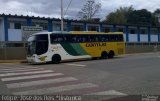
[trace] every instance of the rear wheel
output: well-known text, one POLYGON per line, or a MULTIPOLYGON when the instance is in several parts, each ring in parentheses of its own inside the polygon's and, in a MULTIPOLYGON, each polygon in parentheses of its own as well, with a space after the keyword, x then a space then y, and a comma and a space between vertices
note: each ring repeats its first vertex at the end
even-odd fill
POLYGON ((114 57, 115 54, 114 51, 111 50, 108 55, 108 59, 109 57, 110 59, 114 57))
POLYGON ((101 58, 103 59, 107 59, 108 57, 108 53, 105 51, 104 50, 101 54, 101 58))
POLYGON ((60 63, 61 59, 61 56, 57 54, 56 54, 52 56, 52 63, 56 64, 60 63))

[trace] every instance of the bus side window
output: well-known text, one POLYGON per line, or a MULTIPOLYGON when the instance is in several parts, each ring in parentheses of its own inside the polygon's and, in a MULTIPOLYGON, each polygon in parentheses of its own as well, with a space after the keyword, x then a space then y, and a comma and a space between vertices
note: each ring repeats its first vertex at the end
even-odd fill
POLYGON ((108 35, 100 35, 100 37, 99 41, 102 42, 107 42, 108 40, 108 35))
POLYGON ((98 36, 94 34, 93 34, 89 36, 89 41, 92 42, 98 42, 98 36))
POLYGON ((72 37, 72 35, 66 35, 66 41, 70 43, 71 42, 73 42, 72 37))
POLYGON ((104 35, 100 35, 99 40, 101 42, 105 42, 105 38, 104 35))
POLYGON ((72 43, 76 43, 76 35, 68 35, 67 39, 68 41, 68 42, 72 43))
POLYGON ((123 41, 123 35, 119 35, 119 41, 123 41))
POLYGON ((87 35, 83 35, 83 42, 89 42, 89 36, 87 35))
POLYGON ((57 35, 57 42, 63 42, 64 40, 63 39, 63 35, 57 35))
POLYGON ((111 42, 115 41, 115 35, 110 35, 110 40, 111 42))
POLYGON ((95 42, 99 42, 99 36, 97 35, 95 35, 95 42))
POLYGON ((52 35, 51 33, 50 37, 51 39, 51 43, 57 43, 58 42, 57 37, 57 35, 52 35))
POLYGON ((116 40, 113 41, 118 41, 119 40, 119 36, 118 35, 114 35, 114 39, 116 40))
POLYGON ((77 35, 76 40, 77 43, 81 43, 82 41, 82 35, 77 35))

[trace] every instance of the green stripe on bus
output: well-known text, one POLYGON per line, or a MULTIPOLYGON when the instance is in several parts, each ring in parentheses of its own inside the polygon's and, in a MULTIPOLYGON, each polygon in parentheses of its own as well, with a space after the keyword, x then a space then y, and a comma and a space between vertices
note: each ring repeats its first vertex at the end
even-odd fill
POLYGON ((67 43, 61 43, 61 45, 68 54, 75 56, 79 56, 80 54, 76 52, 76 51, 72 46, 71 44, 67 43))
POLYGON ((79 43, 72 43, 71 45, 78 54, 83 55, 88 55, 86 51, 81 47, 79 43))

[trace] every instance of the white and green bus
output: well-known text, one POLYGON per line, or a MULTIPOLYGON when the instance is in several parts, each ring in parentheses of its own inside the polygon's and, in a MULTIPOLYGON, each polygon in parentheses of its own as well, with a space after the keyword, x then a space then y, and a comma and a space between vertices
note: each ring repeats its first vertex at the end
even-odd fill
POLYGON ((69 60, 81 59, 96 58, 112 58, 117 55, 124 54, 125 54, 125 43, 123 37, 123 33, 119 32, 101 33, 103 32, 88 32, 75 31, 71 32, 42 32, 31 35, 28 40, 27 51, 27 58, 28 62, 33 63, 42 63, 49 62, 58 63, 62 61, 69 60))

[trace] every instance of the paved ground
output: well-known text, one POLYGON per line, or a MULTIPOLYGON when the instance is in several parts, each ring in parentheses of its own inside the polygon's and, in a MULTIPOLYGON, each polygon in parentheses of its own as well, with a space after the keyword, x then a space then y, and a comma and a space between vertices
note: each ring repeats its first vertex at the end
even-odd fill
MULTIPOLYGON (((54 94, 71 95, 109 95, 104 97, 101 96, 102 100, 106 101, 104 100, 114 97, 110 95, 118 96, 122 96, 123 98, 128 95, 142 95, 146 94, 153 95, 160 95, 160 54, 156 53, 150 53, 148 54, 140 54, 121 56, 117 57, 113 59, 99 60, 92 60, 84 61, 72 62, 57 64, 30 65, 26 64, 12 64, 14 63, 6 64, 0 64, 0 94, 8 94, 21 95, 19 94, 28 95, 54 94)), ((115 98, 114 101, 118 101, 115 98)), ((93 98, 97 96, 92 96, 93 98)), ((84 96, 87 97, 89 96, 84 96)))

